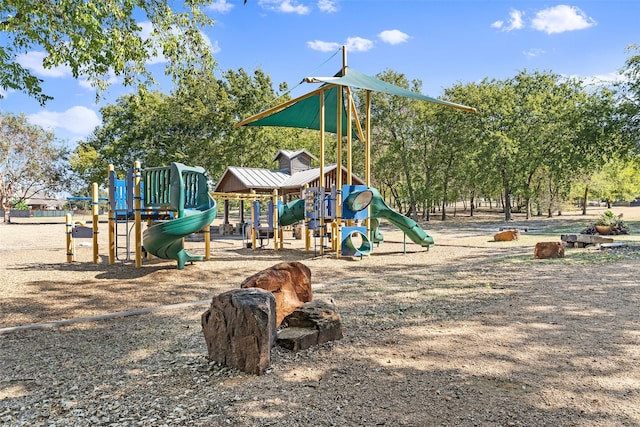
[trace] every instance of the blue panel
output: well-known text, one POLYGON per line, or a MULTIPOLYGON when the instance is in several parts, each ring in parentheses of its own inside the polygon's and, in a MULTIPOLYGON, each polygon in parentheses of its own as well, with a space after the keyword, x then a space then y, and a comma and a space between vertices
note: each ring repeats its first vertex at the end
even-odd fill
POLYGON ((356 212, 351 210, 346 206, 345 201, 351 193, 369 190, 369 187, 365 185, 343 185, 341 198, 342 202, 342 218, 345 219, 356 219, 354 220, 366 219, 367 217, 368 210, 366 209, 356 212))

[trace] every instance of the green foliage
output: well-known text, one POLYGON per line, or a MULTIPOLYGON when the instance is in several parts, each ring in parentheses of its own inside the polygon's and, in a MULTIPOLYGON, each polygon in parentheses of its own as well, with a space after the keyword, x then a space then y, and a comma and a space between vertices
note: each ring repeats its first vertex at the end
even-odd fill
POLYGON ((14 201, 10 203, 12 207, 12 209, 17 210, 29 210, 29 205, 23 200, 15 199, 14 201))
POLYGON ((107 164, 112 164, 121 173, 132 167, 135 160, 141 161, 144 167, 162 166, 175 161, 191 165, 204 167, 213 181, 220 177, 227 166, 237 166, 271 168, 273 158, 278 149, 306 148, 317 152, 317 145, 309 132, 297 129, 250 127, 233 128, 237 122, 259 112, 274 102, 277 96, 269 76, 257 69, 252 76, 241 69, 224 73, 225 80, 218 80, 211 72, 204 72, 182 80, 170 94, 143 91, 121 97, 116 102, 101 109, 103 124, 86 140, 80 143, 72 158, 72 167, 87 185, 92 182, 105 183, 107 164))
POLYGON ((640 182, 637 177, 640 176, 640 165, 628 159, 614 159, 603 165, 591 178, 591 194, 598 199, 602 199, 606 200, 610 203, 617 201, 630 201, 635 199, 640 193, 640 182))
POLYGON ((6 40, 0 48, 0 87, 25 92, 43 104, 52 98, 41 90, 42 81, 18 63, 18 57, 27 52, 44 50, 43 67, 48 68, 63 66, 68 67, 75 78, 85 77, 100 92, 107 87, 112 75, 121 77, 125 85, 147 85, 154 81, 145 64, 155 57, 162 56, 167 60, 166 72, 178 81, 200 70, 210 69, 215 65, 208 46, 199 29, 214 22, 201 11, 200 7, 206 0, 184 2, 180 12, 173 11, 167 2, 160 0, 72 0, 49 1, 17 0, 0 2, 0 28, 6 40), (141 15, 147 20, 151 31, 146 35, 138 20, 141 15))

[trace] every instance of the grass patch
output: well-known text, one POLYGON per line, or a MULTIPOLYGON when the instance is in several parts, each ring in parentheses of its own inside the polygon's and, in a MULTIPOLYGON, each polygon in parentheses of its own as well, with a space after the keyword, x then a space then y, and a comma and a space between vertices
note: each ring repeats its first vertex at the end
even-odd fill
POLYGON ((541 259, 536 259, 531 255, 520 255, 511 257, 501 260, 493 260, 494 263, 504 262, 521 265, 528 264, 537 264, 541 263, 552 264, 587 265, 591 264, 595 265, 608 264, 620 261, 640 260, 640 243, 636 242, 629 242, 627 246, 599 250, 591 249, 572 249, 574 248, 565 249, 565 258, 541 259))

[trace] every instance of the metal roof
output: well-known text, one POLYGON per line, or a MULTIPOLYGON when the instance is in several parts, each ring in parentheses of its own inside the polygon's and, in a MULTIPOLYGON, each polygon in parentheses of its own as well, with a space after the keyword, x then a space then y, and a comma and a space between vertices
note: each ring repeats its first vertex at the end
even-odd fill
MULTIPOLYGON (((307 184, 308 184, 315 180, 319 179, 320 172, 319 168, 315 168, 300 172, 299 172, 289 177, 286 181, 281 184, 281 188, 286 189, 296 188, 300 188, 307 184)), ((324 170, 325 174, 328 174, 335 170, 337 166, 336 164, 332 164, 326 166, 324 170)), ((357 182, 362 184, 364 183, 361 179, 356 176, 352 174, 353 179, 357 182)), ((342 171, 347 172, 347 168, 343 166, 342 171)))
MULTIPOLYGON (((305 185, 319 179, 319 168, 315 168, 299 172, 292 175, 282 172, 256 168, 234 167, 231 166, 226 169, 214 191, 222 191, 221 186, 227 180, 228 174, 233 175, 247 190, 256 189, 288 189, 301 188, 305 185)), ((326 174, 330 173, 336 169, 336 164, 326 166, 324 170, 326 174)), ((355 182, 364 183, 361 179, 354 175, 353 176, 355 182)), ((346 169, 343 165, 342 170, 346 172, 346 169)))
MULTIPOLYGON (((319 178, 320 172, 319 168, 315 168, 299 172, 291 176, 284 182, 281 185, 282 188, 299 188, 319 178)), ((337 165, 333 164, 334 165, 327 165, 324 170, 326 174, 327 173, 335 169, 337 165)))
POLYGON ((223 179, 227 173, 233 174, 247 189, 260 188, 271 189, 278 188, 289 178, 288 174, 282 172, 265 169, 240 167, 233 167, 229 166, 223 175, 223 179))
POLYGON ((294 151, 292 150, 279 150, 277 154, 274 156, 273 161, 277 160, 280 156, 281 155, 283 155, 289 159, 295 158, 299 155, 304 153, 305 154, 310 158, 314 160, 318 160, 317 157, 312 154, 305 149, 299 149, 294 151))

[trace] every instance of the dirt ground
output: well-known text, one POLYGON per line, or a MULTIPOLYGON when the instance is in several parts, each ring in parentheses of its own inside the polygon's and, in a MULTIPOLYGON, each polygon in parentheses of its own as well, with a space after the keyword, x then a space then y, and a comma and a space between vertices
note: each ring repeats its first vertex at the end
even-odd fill
MULTIPOLYGON (((405 248, 402 233, 390 227, 384 228, 385 242, 364 259, 341 259, 302 250, 302 243, 288 236, 283 250, 246 249, 238 238, 216 238, 212 243, 212 259, 177 270, 174 261, 153 259, 137 269, 129 263, 106 264, 107 224, 100 224, 100 265, 91 264, 92 249, 84 239, 76 242, 76 262, 66 263, 64 224, 0 224, 0 425, 7 426, 487 426, 640 426, 640 281, 637 277, 640 254, 640 208, 613 208, 629 222, 633 234, 614 238, 628 247, 568 249, 563 260, 534 260, 533 248, 538 241, 559 241, 560 233, 581 231, 602 209, 593 209, 587 217, 571 212, 559 217, 503 222, 498 215, 469 218, 465 216, 422 224, 437 244, 428 251, 408 241, 405 248), (311 267, 314 299, 333 299, 343 318, 345 339, 296 353, 275 347, 269 369, 261 376, 248 375, 208 361, 199 318, 213 295, 238 287, 243 278, 283 260, 298 260, 311 267), (90 319, 58 327, 44 323, 149 307, 147 314, 99 320, 90 319), (523 232, 519 242, 492 242, 492 235, 502 228, 520 228, 523 232), (16 332, 13 326, 45 324, 16 332)), ((193 253, 203 253, 205 244, 194 239, 186 243, 193 253)))

